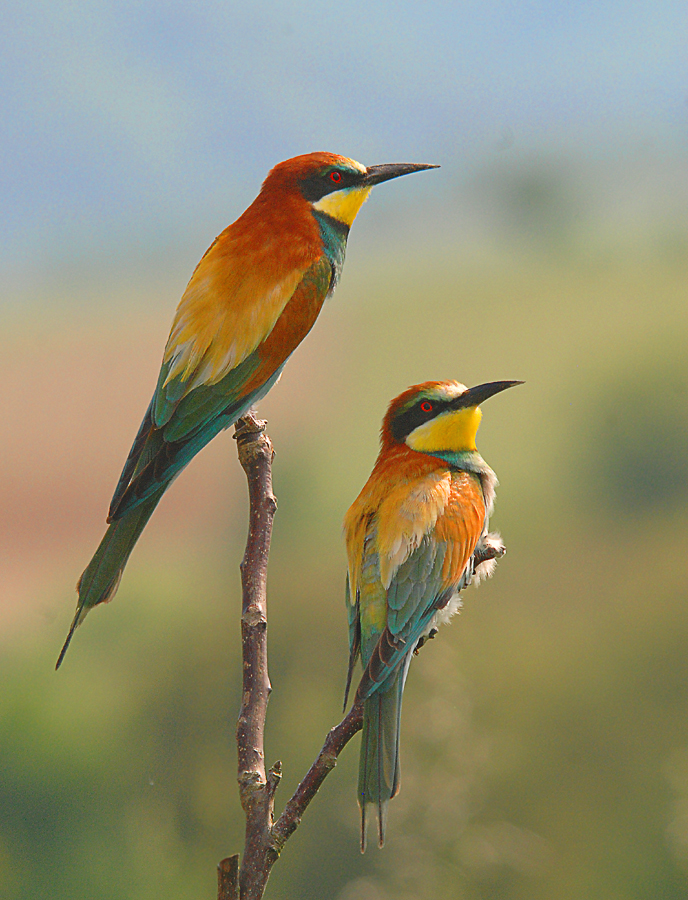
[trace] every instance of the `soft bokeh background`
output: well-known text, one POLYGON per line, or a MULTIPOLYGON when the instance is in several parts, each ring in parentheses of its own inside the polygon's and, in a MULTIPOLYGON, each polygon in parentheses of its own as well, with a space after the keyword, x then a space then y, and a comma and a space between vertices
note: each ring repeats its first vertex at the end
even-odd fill
POLYGON ((151 392, 173 310, 193 267, 212 238, 249 203, 271 164, 296 153, 325 148, 372 163, 409 160, 442 163, 442 169, 378 187, 353 228, 343 283, 261 409, 276 447, 275 482, 279 503, 270 573, 271 699, 267 759, 283 759, 283 804, 338 716, 347 660, 340 519, 370 471, 385 403, 407 385, 427 378, 526 379, 526 385, 486 403, 479 447, 502 479, 495 520, 510 550, 490 584, 466 592, 464 613, 414 663, 406 693, 402 740, 403 788, 391 807, 388 845, 359 856, 355 791, 356 746, 349 747, 274 870, 267 896, 359 900, 627 900, 688 895, 688 310, 688 66, 685 3, 442 2, 302 3, 46 2, 4 4, 1 17, 2 323, 0 457, 0 895, 4 898, 213 898, 216 862, 242 845, 233 742, 240 672, 238 570, 245 533, 245 488, 230 435, 218 438, 171 488, 139 543, 115 603, 90 615, 58 676, 53 663, 73 615, 73 585, 100 538, 109 497, 151 392))

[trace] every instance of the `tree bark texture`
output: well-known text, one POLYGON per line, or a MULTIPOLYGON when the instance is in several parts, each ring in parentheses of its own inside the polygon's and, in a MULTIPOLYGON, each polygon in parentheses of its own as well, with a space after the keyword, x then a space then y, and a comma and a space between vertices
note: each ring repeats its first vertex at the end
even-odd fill
POLYGON ((281 776, 281 762, 277 762, 266 772, 264 753, 264 732, 268 701, 271 690, 268 672, 267 637, 267 570, 273 520, 277 506, 272 490, 272 444, 265 431, 266 423, 249 414, 238 421, 235 428, 239 459, 247 477, 250 503, 247 545, 241 565, 242 595, 242 613, 241 622, 243 667, 241 707, 237 726, 238 778, 241 804, 246 818, 244 853, 240 863, 238 855, 223 859, 218 867, 218 900, 260 900, 263 896, 270 872, 286 841, 299 825, 304 811, 335 764, 340 751, 362 727, 362 707, 354 707, 338 726, 330 731, 321 751, 275 824, 274 819, 274 798, 281 776))

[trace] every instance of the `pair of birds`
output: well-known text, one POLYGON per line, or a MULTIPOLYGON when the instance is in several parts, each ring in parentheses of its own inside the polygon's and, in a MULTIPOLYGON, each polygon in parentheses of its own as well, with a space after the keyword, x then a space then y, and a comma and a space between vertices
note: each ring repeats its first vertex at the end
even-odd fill
MULTIPOLYGON (((368 167, 347 158, 321 151, 278 163, 269 173, 255 202, 213 242, 194 272, 176 312, 154 395, 135 439, 112 498, 106 534, 79 581, 77 610, 57 663, 59 668, 75 631, 90 609, 113 598, 133 547, 167 487, 203 446, 244 414, 275 385, 289 356, 310 330, 341 273, 349 228, 374 185, 434 166, 422 164, 390 164, 368 167)), ((504 550, 487 530, 497 479, 474 447, 482 400, 519 382, 494 382, 469 389, 456 382, 428 382, 411 388, 393 401, 383 422, 380 454, 367 484, 347 514, 345 526, 348 555, 347 605, 349 617, 350 657, 346 696, 360 655, 364 671, 354 701, 365 705, 358 792, 362 813, 362 850, 365 846, 367 814, 371 806, 377 810, 379 844, 383 844, 387 803, 399 788, 399 726, 403 688, 413 652, 458 606, 457 592, 491 565, 480 561, 488 544, 494 557, 504 550)))

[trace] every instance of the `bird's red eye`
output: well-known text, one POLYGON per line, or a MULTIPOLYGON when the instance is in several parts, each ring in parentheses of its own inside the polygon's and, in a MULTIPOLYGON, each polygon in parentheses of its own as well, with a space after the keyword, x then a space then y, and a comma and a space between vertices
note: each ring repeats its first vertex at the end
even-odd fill
POLYGON ((335 170, 330 173, 329 177, 332 182, 336 184, 340 183, 342 179, 342 174, 338 171, 335 170))
POLYGON ((426 400, 426 401, 421 402, 420 407, 423 412, 431 412, 433 408, 433 407, 432 403, 426 400))

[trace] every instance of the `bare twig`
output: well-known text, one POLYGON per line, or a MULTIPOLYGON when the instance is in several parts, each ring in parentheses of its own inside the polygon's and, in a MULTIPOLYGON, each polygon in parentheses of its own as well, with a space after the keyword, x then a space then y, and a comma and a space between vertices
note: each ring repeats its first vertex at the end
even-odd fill
POLYGON ((339 755, 345 746, 362 727, 363 721, 363 706, 359 704, 353 706, 344 719, 330 731, 318 756, 288 802, 282 814, 273 827, 269 850, 269 855, 274 863, 286 841, 300 824, 303 813, 329 773, 335 766, 339 755))
POLYGON ((237 854, 222 860, 218 866, 218 900, 238 900, 239 896, 239 855, 237 854))
POLYGON ((277 823, 273 825, 274 796, 281 777, 281 763, 277 762, 266 774, 264 754, 264 730, 270 687, 267 659, 267 565, 276 502, 272 490, 271 468, 274 449, 265 431, 265 423, 249 414, 238 421, 235 430, 240 462, 247 476, 250 502, 249 530, 245 554, 241 564, 242 588, 242 620, 243 689, 241 709, 237 726, 238 776, 241 803, 246 817, 244 854, 240 866, 238 855, 226 858, 218 865, 218 900, 258 900, 262 898, 271 869, 286 841, 299 825, 304 811, 335 764, 339 753, 362 726, 362 708, 354 707, 338 726, 331 730, 320 753, 287 805, 277 823))
POLYGON ((248 414, 237 423, 235 431, 240 462, 247 476, 250 502, 249 529, 245 553, 241 565, 242 591, 242 616, 243 688, 241 708, 237 726, 238 776, 241 803, 246 817, 245 846, 239 874, 241 900, 258 900, 263 894, 267 873, 263 878, 265 853, 272 826, 274 792, 279 779, 279 768, 275 766, 267 778, 264 755, 264 727, 270 690, 267 660, 267 566, 276 501, 272 492, 271 466, 273 455, 272 445, 265 431, 265 423, 248 414))

